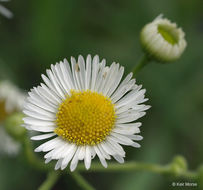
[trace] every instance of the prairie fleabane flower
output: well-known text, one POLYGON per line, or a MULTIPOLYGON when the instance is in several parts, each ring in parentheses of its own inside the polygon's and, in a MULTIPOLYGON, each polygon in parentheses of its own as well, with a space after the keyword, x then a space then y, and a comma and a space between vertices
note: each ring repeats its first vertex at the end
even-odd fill
POLYGON ((18 153, 20 146, 20 144, 11 138, 8 134, 5 129, 4 122, 7 117, 16 111, 22 111, 23 106, 25 98, 25 94, 16 86, 10 82, 8 81, 0 81, 0 151, 1 153, 0 154, 5 154, 14 155, 18 153))
POLYGON ((25 98, 25 93, 23 92, 16 86, 10 82, 8 81, 0 81, 0 122, 4 120, 6 117, 7 116, 16 111, 20 111, 22 110, 25 98))
POLYGON ((76 168, 79 160, 84 160, 85 166, 88 170, 91 165, 91 160, 97 155, 104 167, 107 167, 106 159, 111 159, 111 156, 121 163, 124 163, 125 152, 120 144, 136 147, 140 147, 140 145, 132 140, 140 141, 142 137, 136 134, 140 132, 139 128, 141 124, 134 121, 145 115, 145 111, 150 107, 142 104, 148 99, 144 99, 145 90, 136 84, 131 72, 121 83, 122 77, 125 69, 114 62, 109 68, 104 59, 100 62, 98 56, 94 56, 93 60, 89 54, 86 60, 80 55, 77 62, 74 58, 71 58, 71 67, 65 58, 64 61, 51 66, 51 70, 47 70, 48 77, 42 75, 44 82, 39 86, 32 89, 25 105, 24 113, 28 116, 24 118, 24 125, 27 129, 46 133, 30 138, 33 140, 39 140, 52 138, 35 149, 36 152, 48 152, 44 157, 47 163, 52 160, 58 160, 54 169, 65 169, 70 161, 71 172, 76 168))
POLYGON ((140 38, 142 46, 150 58, 154 59, 159 62, 169 62, 177 60, 181 55, 185 49, 185 48, 187 44, 185 38, 185 34, 182 30, 182 29, 177 27, 176 23, 173 23, 169 20, 165 18, 162 18, 162 15, 158 17, 152 22, 148 24, 142 29, 140 38))

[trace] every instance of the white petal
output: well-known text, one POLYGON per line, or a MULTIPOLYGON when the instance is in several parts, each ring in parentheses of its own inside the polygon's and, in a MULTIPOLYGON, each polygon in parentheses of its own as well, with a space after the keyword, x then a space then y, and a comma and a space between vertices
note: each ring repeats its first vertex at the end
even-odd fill
POLYGON ((78 147, 74 156, 71 162, 70 167, 71 172, 73 172, 76 168, 79 160, 79 156, 78 158, 81 148, 82 147, 78 147))
POLYGON ((48 77, 43 74, 41 76, 46 85, 50 88, 49 89, 60 97, 57 91, 54 86, 51 82, 48 77))
POLYGON ((27 125, 27 127, 25 127, 30 129, 28 130, 32 130, 40 132, 53 132, 55 130, 55 126, 39 126, 31 125, 27 125))
POLYGON ((107 95, 108 96, 110 97, 115 90, 118 86, 122 78, 124 71, 124 67, 120 67, 119 71, 116 77, 115 78, 115 79, 112 85, 111 86, 111 87, 108 92, 107 95))
POLYGON ((82 87, 82 89, 85 89, 86 80, 85 71, 86 73, 85 68, 85 62, 83 56, 80 55, 78 58, 78 63, 80 71, 79 73, 80 75, 80 79, 82 87))
POLYGON ((112 132, 111 135, 112 139, 113 139, 119 143, 120 144, 128 145, 132 145, 134 142, 129 138, 123 135, 120 135, 112 132))
POLYGON ((97 73, 98 73, 99 66, 98 62, 99 64, 99 58, 97 54, 95 57, 94 55, 92 66, 92 73, 91 84, 91 88, 90 88, 93 92, 95 88, 95 86, 97 73))
POLYGON ((44 158, 48 158, 51 157, 53 159, 58 159, 63 158, 63 154, 65 150, 69 147, 71 146, 67 146, 67 142, 64 142, 60 144, 60 146, 54 149, 45 155, 44 154, 44 158))
POLYGON ((48 133, 50 134, 39 135, 31 137, 31 140, 41 140, 46 139, 52 137, 56 135, 55 133, 48 133))
POLYGON ((127 137, 133 140, 139 141, 143 139, 143 137, 139 135, 124 135, 127 137))
POLYGON ((54 100, 52 101, 54 101, 59 104, 61 103, 61 99, 59 98, 57 94, 55 94, 55 92, 51 90, 45 85, 42 83, 41 82, 41 87, 42 89, 40 90, 44 91, 44 94, 46 91, 46 95, 51 97, 49 98, 54 100))
POLYGON ((136 142, 135 142, 129 146, 132 146, 136 148, 140 148, 141 147, 140 144, 139 144, 136 142))
POLYGON ((46 142, 42 144, 34 150, 36 151, 34 152, 39 152, 44 151, 45 152, 51 150, 55 148, 61 144, 61 138, 59 137, 57 137, 53 139, 46 142))
POLYGON ((95 89, 93 89, 97 92, 99 92, 100 87, 101 88, 103 81, 103 75, 105 71, 105 65, 106 63, 104 59, 103 59, 101 63, 99 65, 99 69, 96 79, 95 89))
POLYGON ((77 149, 77 146, 75 144, 71 144, 73 145, 68 149, 70 150, 67 150, 66 155, 62 162, 61 168, 62 170, 65 169, 72 158, 75 153, 77 149))
POLYGON ((86 77, 85 90, 90 89, 90 85, 91 73, 91 65, 92 65, 91 61, 91 57, 92 56, 88 55, 86 61, 86 77))
POLYGON ((114 155, 115 153, 113 149, 110 148, 112 147, 110 147, 105 143, 107 142, 103 142, 98 145, 102 145, 101 146, 106 153, 110 155, 114 155))
POLYGON ((85 146, 81 146, 81 149, 79 154, 78 157, 79 160, 83 160, 85 156, 86 151, 85 153, 86 147, 85 146))
POLYGON ((105 159, 102 155, 100 151, 97 146, 94 146, 94 149, 99 158, 100 161, 102 165, 106 168, 107 168, 107 163, 105 159))
POLYGON ((84 161, 86 169, 88 170, 90 168, 91 162, 91 147, 90 146, 86 146, 85 155, 84 161))
POLYGON ((55 113, 51 112, 48 111, 37 106, 30 103, 27 103, 23 106, 28 110, 33 111, 41 115, 47 116, 47 117, 51 118, 55 117, 55 113))
POLYGON ((99 150, 104 158, 110 160, 111 158, 111 156, 102 148, 101 144, 98 144, 97 146, 99 150))
POLYGON ((58 160, 55 166, 55 170, 58 170, 61 166, 63 159, 64 158, 62 158, 58 160))
POLYGON ((72 74, 69 63, 68 62, 65 58, 63 63, 62 61, 60 65, 61 66, 61 70, 63 74, 64 80, 69 89, 75 89, 75 85, 74 83, 72 74))
POLYGON ((26 115, 32 117, 30 118, 38 119, 46 121, 55 121, 56 119, 56 117, 52 117, 52 118, 45 116, 35 112, 26 110, 23 110, 23 113, 26 114, 26 115))
POLYGON ((51 95, 54 94, 49 92, 51 91, 46 91, 43 87, 39 86, 37 88, 38 94, 42 99, 43 97, 43 101, 44 100, 52 105, 54 105, 54 107, 57 107, 60 102, 61 104, 61 100, 60 99, 56 99, 55 96, 51 95))
POLYGON ((13 17, 13 13, 9 10, 3 6, 1 4, 0 6, 0 12, 1 14, 9 19, 11 19, 13 17))
POLYGON ((114 97, 114 93, 111 98, 113 103, 115 103, 128 92, 134 88, 136 88, 135 81, 135 79, 132 79, 132 80, 128 82, 128 83, 118 90, 115 96, 114 97))
POLYGON ((50 121, 41 120, 29 117, 25 117, 24 119, 23 117, 23 122, 24 120, 25 124, 39 126, 55 126, 55 123, 50 121))
POLYGON ((116 103, 118 106, 119 107, 123 105, 125 105, 129 102, 130 102, 140 99, 138 98, 143 99, 144 99, 144 95, 146 91, 147 90, 143 89, 138 92, 136 88, 135 90, 132 91, 123 98, 116 103))
POLYGON ((45 161, 45 164, 49 163, 52 159, 51 158, 47 158, 45 161))
POLYGON ((115 79, 116 81, 116 76, 118 69, 119 65, 114 63, 110 66, 110 69, 107 75, 108 75, 106 81, 106 82, 102 91, 102 93, 106 96, 107 93, 111 87, 111 86, 114 81, 115 79))
POLYGON ((61 73, 60 67, 58 63, 57 62, 55 66, 53 65, 51 65, 51 68, 54 75, 57 80, 57 82, 60 88, 63 92, 65 94, 67 94, 69 92, 69 88, 68 90, 64 81, 62 71, 61 73))
POLYGON ((143 124, 141 122, 137 122, 135 123, 130 123, 120 124, 116 124, 117 127, 126 129, 127 130, 129 129, 127 128, 131 128, 135 127, 136 128, 141 126, 143 124))
POLYGON ((133 116, 140 113, 139 112, 139 111, 131 109, 128 109, 128 111, 126 111, 120 114, 117 114, 117 119, 127 118, 128 117, 133 116))
POLYGON ((132 127, 126 128, 128 127, 124 128, 115 127, 112 131, 116 133, 122 134, 129 135, 137 133, 141 132, 139 131, 141 130, 137 127, 132 127))
POLYGON ((55 88, 57 92, 57 95, 61 97, 63 99, 65 99, 65 95, 60 86, 57 82, 58 81, 56 77, 54 75, 51 70, 47 69, 46 71, 49 78, 51 82, 55 88))
POLYGON ((103 68, 102 73, 101 80, 102 80, 100 84, 97 88, 98 90, 97 91, 98 93, 102 93, 103 90, 105 86, 109 71, 110 71, 110 68, 107 66, 103 68))
POLYGON ((116 124, 126 123, 134 121, 142 117, 146 114, 145 112, 141 112, 133 115, 129 115, 131 116, 116 119, 116 124))
POLYGON ((123 157, 125 157, 125 152, 121 145, 120 145, 116 142, 112 140, 110 136, 108 136, 106 141, 110 144, 110 146, 114 148, 114 149, 117 153, 119 155, 123 157))
POLYGON ((114 159, 120 163, 124 163, 124 160, 122 156, 118 155, 113 155, 114 159))
POLYGON ((73 82, 74 80, 76 90, 81 90, 80 82, 77 76, 76 75, 77 70, 78 70, 76 66, 76 62, 75 58, 71 57, 71 66, 72 70, 73 82))
POLYGON ((47 111, 54 113, 56 113, 57 109, 56 111, 56 108, 48 104, 41 99, 36 97, 35 98, 33 97, 29 97, 27 98, 28 102, 29 102, 41 108, 46 110, 47 111))
POLYGON ((134 75, 131 73, 129 73, 121 83, 111 97, 112 98, 116 96, 117 96, 117 94, 120 90, 120 89, 124 88, 122 87, 125 86, 127 83, 128 85, 128 83, 132 77, 134 75))

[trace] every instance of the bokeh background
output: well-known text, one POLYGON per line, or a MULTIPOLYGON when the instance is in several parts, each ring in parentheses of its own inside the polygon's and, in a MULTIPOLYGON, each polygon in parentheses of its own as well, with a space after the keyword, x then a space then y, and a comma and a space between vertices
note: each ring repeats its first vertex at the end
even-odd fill
MULTIPOLYGON (((139 33, 142 27, 161 13, 182 27, 186 34, 187 48, 180 60, 170 64, 150 64, 137 74, 137 83, 142 84, 147 90, 148 104, 152 105, 146 116, 140 120, 144 123, 141 129, 144 139, 141 143, 142 149, 137 149, 126 147, 127 154, 126 161, 141 161, 164 164, 170 162, 175 155, 182 154, 188 161, 190 169, 194 170, 203 162, 203 54, 202 50, 203 38, 203 4, 202 0, 101 0, 28 0, 13 0, 8 3, 1 3, 13 12, 14 18, 9 20, 0 15, 0 79, 8 79, 24 90, 28 90, 42 81, 40 76, 50 65, 60 60, 81 54, 85 56, 89 53, 93 55, 97 54, 102 58, 106 58, 108 65, 115 61, 125 66, 126 75, 132 69, 142 54, 139 42, 139 33)), ((135 171, 127 173, 94 173, 84 174, 85 178, 99 190, 122 190, 171 189, 172 179, 156 174, 135 171)), ((46 178, 45 174, 37 172, 27 165, 23 164, 23 159, 21 155, 16 157, 0 154, 0 190, 36 190, 46 178)), ((80 189, 69 175, 61 178, 55 186, 53 190, 74 189, 80 189)))

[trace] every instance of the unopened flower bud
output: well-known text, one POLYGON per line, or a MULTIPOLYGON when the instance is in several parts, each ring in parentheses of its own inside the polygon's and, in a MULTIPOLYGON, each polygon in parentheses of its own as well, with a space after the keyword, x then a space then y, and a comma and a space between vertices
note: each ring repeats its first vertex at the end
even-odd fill
POLYGON ((24 136, 26 132, 26 130, 21 126, 23 123, 22 117, 25 115, 20 112, 16 112, 18 113, 15 113, 7 117, 5 121, 5 127, 7 131, 15 140, 20 141, 24 136))
POLYGON ((177 27, 176 23, 173 23, 169 20, 165 18, 162 18, 162 15, 158 17, 152 22, 145 25, 141 32, 140 41, 141 39, 141 44, 144 50, 150 58, 155 60, 159 62, 169 62, 177 60, 182 54, 187 44, 185 38, 185 34, 182 29, 177 27))

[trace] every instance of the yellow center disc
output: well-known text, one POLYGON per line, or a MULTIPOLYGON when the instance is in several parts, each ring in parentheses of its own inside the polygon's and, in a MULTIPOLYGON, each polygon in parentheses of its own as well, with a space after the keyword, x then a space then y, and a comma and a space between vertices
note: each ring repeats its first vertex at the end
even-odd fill
POLYGON ((55 129, 55 133, 60 136, 64 139, 72 143, 76 143, 78 145, 94 145, 99 143, 104 140, 105 140, 106 136, 110 134, 110 132, 114 126, 116 116, 115 111, 114 105, 109 98, 97 93, 98 92, 84 91, 78 92, 71 90, 71 96, 67 96, 66 100, 63 101, 59 107, 56 120, 57 128, 55 129))

